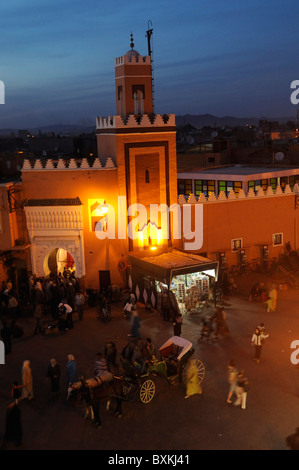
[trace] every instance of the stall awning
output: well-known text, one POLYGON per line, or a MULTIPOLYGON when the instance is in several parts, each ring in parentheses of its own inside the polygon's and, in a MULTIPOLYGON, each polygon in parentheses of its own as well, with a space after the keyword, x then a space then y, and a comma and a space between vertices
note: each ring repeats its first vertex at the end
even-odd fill
POLYGON ((177 275, 199 272, 215 269, 217 276, 218 270, 218 261, 211 260, 202 256, 184 252, 174 249, 170 251, 155 255, 148 255, 143 252, 137 253, 129 253, 129 262, 132 266, 132 270, 135 267, 143 271, 144 275, 150 276, 163 283, 170 285, 172 278, 177 275))

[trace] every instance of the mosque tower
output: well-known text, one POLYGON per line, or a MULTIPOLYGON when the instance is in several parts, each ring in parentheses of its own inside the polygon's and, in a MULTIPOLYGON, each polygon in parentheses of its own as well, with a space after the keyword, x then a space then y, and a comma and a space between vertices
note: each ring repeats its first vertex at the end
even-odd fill
POLYGON ((133 36, 131 33, 131 41, 130 45, 131 49, 122 57, 115 60, 115 79, 116 101, 116 106, 117 114, 125 117, 132 114, 137 115, 152 114, 153 110, 152 83, 151 56, 142 57, 134 48, 133 36))
MULTIPOLYGON (((126 197, 127 208, 136 203, 144 205, 148 212, 147 222, 150 226, 149 204, 165 204, 169 207, 177 202, 177 178, 176 133, 175 118, 174 114, 154 114, 153 108, 152 66, 150 55, 143 56, 135 50, 132 33, 131 35, 130 50, 125 54, 115 59, 115 90, 117 115, 97 118, 97 142, 99 159, 104 162, 110 157, 117 166, 118 178, 118 195, 126 197)), ((129 240, 129 251, 145 249, 154 244, 161 244, 165 246, 172 246, 171 226, 168 238, 164 238, 159 220, 157 239, 150 236, 145 227, 139 227, 139 232, 136 240, 129 240)), ((133 217, 128 216, 127 223, 131 221, 133 217)))

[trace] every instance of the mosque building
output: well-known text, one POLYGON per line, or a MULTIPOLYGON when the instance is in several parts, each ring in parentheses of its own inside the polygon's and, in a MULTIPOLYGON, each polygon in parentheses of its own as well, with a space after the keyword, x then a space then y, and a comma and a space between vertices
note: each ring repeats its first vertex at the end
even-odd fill
POLYGON ((243 190, 241 186, 217 193, 200 191, 195 195, 178 195, 178 179, 184 179, 184 175, 177 173, 176 127, 174 114, 158 114, 154 113, 152 63, 150 54, 144 56, 136 51, 132 37, 129 51, 115 60, 115 82, 116 116, 96 117, 96 127, 98 154, 96 158, 43 159, 25 160, 22 169, 22 181, 17 185, 1 185, 0 190, 4 202, 0 214, 0 246, 16 258, 16 273, 32 272, 38 277, 54 275, 66 269, 75 270, 75 276, 83 280, 85 288, 98 289, 110 285, 129 286, 141 302, 157 305, 157 294, 166 287, 174 292, 180 305, 185 303, 187 294, 192 291, 193 300, 208 289, 210 281, 217 278, 219 266, 224 262, 235 265, 243 254, 247 259, 268 256, 278 256, 287 240, 296 250, 299 241, 297 184, 263 188, 243 190))

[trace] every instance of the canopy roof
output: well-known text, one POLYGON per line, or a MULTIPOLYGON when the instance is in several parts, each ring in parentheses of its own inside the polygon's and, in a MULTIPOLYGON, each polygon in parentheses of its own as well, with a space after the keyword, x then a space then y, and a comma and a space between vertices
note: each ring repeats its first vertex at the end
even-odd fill
POLYGON ((159 281, 170 285, 173 276, 215 269, 218 272, 218 261, 214 261, 204 257, 190 253, 182 252, 173 248, 173 250, 156 255, 148 256, 142 252, 129 254, 129 261, 134 269, 134 267, 141 269, 144 273, 146 275, 153 277, 159 281))
POLYGON ((178 336, 174 336, 170 338, 159 348, 161 350, 160 351, 173 344, 175 344, 175 345, 183 348, 177 358, 180 360, 192 347, 192 343, 190 341, 178 336))

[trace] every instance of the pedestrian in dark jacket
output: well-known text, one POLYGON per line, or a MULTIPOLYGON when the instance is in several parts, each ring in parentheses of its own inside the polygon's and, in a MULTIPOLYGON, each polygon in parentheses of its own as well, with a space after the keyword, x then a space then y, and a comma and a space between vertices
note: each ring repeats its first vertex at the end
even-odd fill
POLYGON ((114 367, 116 367, 117 366, 116 361, 116 357, 117 351, 115 343, 111 340, 108 340, 105 345, 104 354, 105 358, 107 362, 108 369, 111 373, 111 366, 114 367))
POLYGON ((60 387, 60 383, 61 369, 55 358, 50 359, 50 364, 47 371, 47 377, 50 379, 51 383, 51 391, 53 396, 56 397, 59 392, 60 387))
POLYGON ((173 323, 174 329, 174 336, 180 336, 181 334, 182 319, 182 315, 180 313, 175 319, 173 323))

